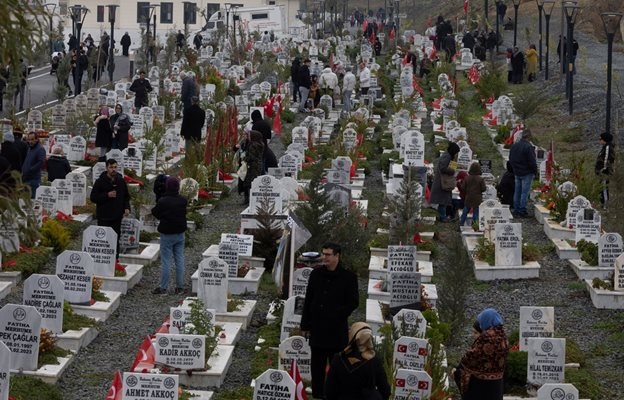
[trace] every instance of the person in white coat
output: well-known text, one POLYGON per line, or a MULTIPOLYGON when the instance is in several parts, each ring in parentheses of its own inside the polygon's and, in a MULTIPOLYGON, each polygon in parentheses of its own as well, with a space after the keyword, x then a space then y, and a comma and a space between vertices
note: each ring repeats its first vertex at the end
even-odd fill
POLYGON ((327 64, 321 74, 319 81, 319 85, 323 94, 329 95, 333 98, 334 91, 338 84, 338 78, 336 74, 332 70, 327 64))
POLYGON ((349 65, 347 68, 346 66, 346 71, 345 75, 343 79, 343 93, 342 91, 343 99, 343 111, 347 113, 351 112, 351 97, 356 85, 356 78, 352 71, 352 69, 349 65))
POLYGON ((361 95, 367 95, 370 87, 370 80, 371 74, 369 69, 364 61, 361 61, 359 67, 360 65, 359 81, 360 79, 360 89, 361 95))

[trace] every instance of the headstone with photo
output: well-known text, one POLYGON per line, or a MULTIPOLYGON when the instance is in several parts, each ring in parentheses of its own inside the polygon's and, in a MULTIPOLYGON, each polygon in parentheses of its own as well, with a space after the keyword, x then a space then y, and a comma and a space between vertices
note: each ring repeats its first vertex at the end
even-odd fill
POLYGON ((132 218, 124 217, 121 222, 121 234, 119 240, 120 252, 124 253, 130 250, 139 248, 140 237, 141 223, 138 219, 132 218))
POLYGON ((306 292, 310 274, 314 268, 307 267, 302 268, 296 268, 293 273, 292 288, 291 286, 290 295, 293 296, 300 296, 305 297, 306 292))
POLYGON ((91 255, 93 263, 94 274, 98 276, 109 277, 113 277, 115 268, 117 244, 117 233, 110 227, 92 225, 83 230, 82 251, 91 255))
POLYGON ((291 332, 300 328, 300 326, 304 303, 305 298, 301 296, 292 296, 288 298, 284 304, 280 337, 280 341, 283 341, 291 336, 291 332))
POLYGON ((527 351, 528 345, 528 339, 532 337, 537 338, 550 338, 554 337, 555 321, 554 307, 520 306, 520 327, 519 331, 520 335, 519 346, 519 351, 527 351))
POLYGON ((295 400, 295 395, 296 387, 295 383, 288 373, 289 372, 273 369, 268 369, 255 379, 254 393, 252 399, 253 400, 266 400, 270 399, 289 400, 295 400))
POLYGON ((300 336, 292 336, 282 341, 279 345, 279 369, 281 370, 290 371, 291 367, 292 361, 296 360, 302 380, 303 379, 311 382, 311 350, 310 346, 305 338, 300 336))
POLYGON ((395 314, 392 320, 392 324, 395 332, 400 336, 409 336, 413 337, 424 338, 426 333, 427 321, 419 310, 402 309, 395 314))
POLYGON ((42 317, 35 307, 15 304, 6 304, 0 310, 0 340, 11 350, 10 365, 10 369, 15 370, 36 371, 39 351, 40 334, 42 317))
POLYGON ((351 151, 352 150, 356 147, 358 142, 357 133, 354 129, 350 128, 348 128, 343 131, 342 135, 342 139, 343 145, 347 151, 351 151))
POLYGON ((568 203, 568 206, 566 214, 566 221, 567 227, 571 229, 575 229, 577 221, 577 215, 579 210, 588 208, 592 208, 590 201, 583 196, 579 195, 570 200, 568 203))
POLYGON ((600 238, 601 232, 601 217, 600 213, 592 208, 584 208, 577 212, 575 231, 575 242, 577 243, 581 240, 597 244, 600 238))
POLYGON ((216 257, 209 257, 202 260, 199 265, 198 286, 198 298, 203 301, 204 305, 209 308, 213 308, 218 312, 227 312, 228 274, 228 266, 226 262, 216 257))
POLYGON ((182 370, 206 369, 205 350, 206 335, 200 335, 174 334, 157 333, 154 341, 155 359, 155 363, 182 370))
POLYGON ((56 334, 63 334, 63 306, 65 297, 64 292, 64 283, 59 277, 55 275, 33 274, 25 280, 23 294, 23 304, 29 306, 34 306, 42 317, 41 326, 56 334))
POLYGON ((299 162, 296 156, 290 153, 286 153, 280 157, 278 161, 279 168, 282 170, 285 176, 290 176, 297 180, 299 167, 299 162))
POLYGON ((124 160, 124 168, 131 170, 138 176, 143 176, 143 160, 142 151, 133 144, 126 148, 122 151, 124 160))
POLYGON ((85 174, 78 172, 71 172, 66 175, 66 180, 70 181, 72 186, 72 202, 73 206, 82 206, 86 205, 87 183, 87 178, 85 174))
POLYGON ((73 192, 72 183, 67 179, 55 179, 52 183, 52 187, 56 188, 57 192, 57 210, 67 215, 72 215, 73 207, 73 192))
POLYGON ((396 370, 400 368, 411 370, 424 370, 428 354, 430 353, 430 348, 428 339, 405 336, 401 336, 395 341, 394 345, 393 364, 396 370))
POLYGON ((565 359, 566 351, 565 347, 566 339, 556 338, 529 338, 527 349, 528 354, 527 369, 527 384, 533 386, 539 387, 546 383, 563 383, 565 379, 565 359))
POLYGON ((497 223, 495 226, 495 266, 518 266, 522 265, 522 223, 497 223))
POLYGON ((324 184, 324 190, 329 200, 333 202, 342 209, 346 212, 351 207, 352 197, 351 190, 343 185, 339 185, 330 183, 324 184))
POLYGON ((606 233, 601 236, 598 242, 598 267, 613 267, 617 257, 624 253, 624 246, 622 238, 620 234, 615 232, 606 233))

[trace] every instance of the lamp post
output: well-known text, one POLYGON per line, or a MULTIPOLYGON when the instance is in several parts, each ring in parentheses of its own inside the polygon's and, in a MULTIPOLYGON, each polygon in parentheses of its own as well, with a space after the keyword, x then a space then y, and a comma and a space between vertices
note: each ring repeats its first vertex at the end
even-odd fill
POLYGON ((238 13, 237 15, 238 9, 238 7, 234 7, 232 8, 233 30, 233 36, 234 46, 236 46, 236 22, 238 18, 238 13))
POLYGON ((183 7, 184 13, 183 12, 184 33, 186 38, 188 35, 188 26, 191 22, 192 18, 191 19, 192 14, 196 11, 196 4, 189 1, 184 1, 183 3, 183 7))
POLYGON ((496 12, 496 52, 498 55, 499 47, 500 27, 500 16, 499 11, 502 0, 495 0, 496 12))
POLYGON ((569 114, 573 115, 573 80, 574 58, 574 36, 573 38, 574 30, 574 26, 580 10, 580 7, 573 3, 567 1, 564 5, 568 29, 568 38, 566 44, 567 59, 568 67, 566 71, 567 93, 569 110, 569 114))
MULTIPOLYGON (((161 5, 158 4, 149 4, 144 7, 149 9, 148 17, 146 21, 145 20, 146 26, 146 33, 147 41, 146 58, 149 63, 149 55, 152 50, 155 54, 156 35, 156 18, 155 9, 161 5), (154 26, 153 41, 150 45, 150 22, 152 18, 152 14, 154 19, 154 26)), ((155 61, 156 55, 152 53, 152 57, 155 61)))
MULTIPOLYGON (((484 7, 485 21, 488 21, 489 19, 489 7, 488 0, 484 0, 484 7)), ((498 1, 497 2, 498 4, 498 1)), ((498 11, 497 12, 498 14, 498 11)))
POLYGON ((549 29, 550 19, 555 4, 555 0, 543 0, 543 11, 545 19, 546 25, 546 47, 545 76, 545 80, 549 80, 549 29))
POLYGON ((49 19, 49 38, 50 54, 54 53, 53 52, 53 39, 52 35, 53 31, 53 16, 56 8, 56 4, 54 3, 46 3, 42 5, 46 8, 46 9, 49 19))
POLYGON ((612 73, 612 57, 614 37, 623 16, 621 13, 607 12, 600 14, 607 37, 608 47, 607 76, 606 121, 605 128, 605 132, 610 133, 611 117, 611 95, 612 73))
POLYGON ((539 23, 538 27, 539 31, 539 70, 542 71, 542 34, 543 30, 542 25, 542 13, 544 2, 544 0, 536 0, 536 1, 538 8, 538 12, 539 16, 538 17, 539 23))
POLYGON ((75 26, 76 30, 76 36, 78 40, 79 44, 81 40, 81 31, 86 15, 89 11, 89 9, 85 7, 77 5, 73 5, 75 6, 70 7, 71 13, 71 18, 75 26))
POLYGON ((109 52, 108 67, 109 79, 111 83, 113 80, 113 76, 115 68, 114 57, 114 27, 116 14, 116 10, 119 5, 111 5, 106 6, 109 8, 109 21, 111 25, 110 43, 109 52))
POLYGON ((229 14, 232 7, 232 4, 230 3, 224 3, 224 7, 226 12, 226 38, 228 41, 229 43, 229 14))
POLYGON ((395 0, 395 4, 394 11, 396 19, 396 34, 397 42, 398 44, 398 39, 400 35, 400 30, 399 5, 400 4, 399 0, 395 0))
POLYGON ((514 10, 514 35, 513 46, 516 47, 517 41, 517 25, 518 13, 518 9, 520 5, 520 0, 513 0, 514 10))

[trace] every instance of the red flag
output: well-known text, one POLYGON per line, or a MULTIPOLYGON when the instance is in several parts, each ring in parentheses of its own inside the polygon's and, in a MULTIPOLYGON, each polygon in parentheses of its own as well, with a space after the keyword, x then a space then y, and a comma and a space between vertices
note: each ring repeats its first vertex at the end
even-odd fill
POLYGON ((307 400, 307 397, 300 373, 298 367, 296 359, 292 359, 291 368, 289 374, 294 381, 296 386, 295 395, 295 400, 307 400))
POLYGON ((149 337, 146 337, 141 344, 134 361, 130 370, 134 372, 139 372, 146 371, 150 369, 154 368, 155 360, 155 350, 153 346, 149 337))
POLYGON ((110 387, 107 393, 105 400, 121 400, 123 393, 122 387, 123 387, 121 374, 118 369, 115 373, 114 378, 110 387))
POLYGON ((421 356, 427 356, 428 352, 427 353, 427 348, 425 347, 420 347, 418 350, 418 355, 421 356))
POLYGON ((371 32, 371 34, 369 38, 370 43, 373 44, 375 43, 375 36, 374 32, 371 32))
POLYGON ((335 69, 334 57, 333 53, 331 53, 329 59, 328 64, 332 71, 335 69))
POLYGON ((389 38, 390 40, 394 40, 395 38, 396 32, 395 34, 395 30, 393 27, 389 34, 389 38))
POLYGON ((278 110, 274 119, 273 120, 273 124, 272 129, 277 135, 281 135, 282 131, 281 115, 281 111, 278 110))
POLYGON ((396 380, 395 378, 395 387, 405 387, 405 379, 401 379, 397 378, 396 380))
POLYGON ((418 384, 418 389, 421 390, 427 390, 429 387, 429 382, 427 381, 419 381, 418 384))
POLYGON ((469 4, 469 0, 464 0, 464 4, 463 6, 464 10, 464 14, 466 15, 468 14, 469 4))
POLYGON ((407 347, 408 346, 399 344, 398 346, 397 344, 397 350, 395 350, 399 353, 406 353, 407 351, 407 347))
POLYGON ((362 24, 362 30, 365 32, 367 28, 368 24, 368 21, 365 19, 362 24))
POLYGON ((402 64, 405 65, 408 63, 408 52, 406 52, 404 57, 402 61, 402 64))

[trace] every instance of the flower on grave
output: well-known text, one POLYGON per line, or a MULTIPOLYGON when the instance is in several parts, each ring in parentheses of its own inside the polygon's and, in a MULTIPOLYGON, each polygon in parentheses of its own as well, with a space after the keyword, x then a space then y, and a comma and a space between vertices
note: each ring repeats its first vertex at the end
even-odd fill
POLYGON ((133 244, 136 240, 137 239, 133 236, 130 236, 128 239, 131 244, 133 244))
POLYGON ((1 265, 1 269, 9 269, 16 266, 17 264, 15 259, 12 259, 5 262, 1 265))
POLYGON ((96 302, 94 298, 91 298, 89 304, 90 305, 96 304, 94 303, 96 302))
POLYGON ((44 328, 42 328, 40 332, 39 353, 42 354, 48 353, 53 351, 55 347, 56 341, 54 334, 50 331, 44 328))
POLYGON ((519 345, 517 344, 513 345, 512 345, 510 349, 510 351, 515 352, 515 351, 519 351, 519 345))
POLYGON ((193 334, 195 331, 195 325, 192 323, 188 322, 184 325, 183 329, 183 333, 186 334, 193 334))

